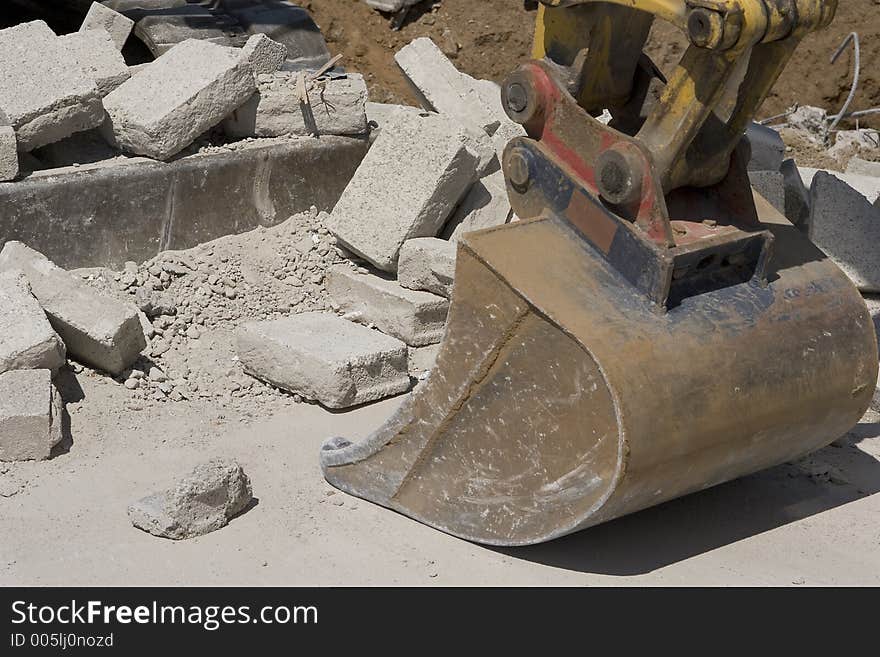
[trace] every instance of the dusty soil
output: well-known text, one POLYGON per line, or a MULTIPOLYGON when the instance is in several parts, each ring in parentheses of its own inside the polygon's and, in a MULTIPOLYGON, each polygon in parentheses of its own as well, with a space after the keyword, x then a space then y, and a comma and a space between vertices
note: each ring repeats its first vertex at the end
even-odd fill
MULTIPOLYGON (((500 81, 522 61, 529 57, 536 12, 525 7, 535 4, 518 0, 425 0, 411 10, 405 23, 398 32, 390 29, 391 17, 373 10, 360 0, 310 0, 303 3, 312 13, 334 53, 343 52, 346 65, 366 75, 374 100, 382 102, 405 102, 414 105, 415 101, 393 59, 394 52, 414 38, 429 35, 460 69, 476 77, 500 81)), ((808 36, 797 51, 759 114, 763 117, 776 114, 796 103, 813 105, 836 111, 847 97, 852 77, 852 55, 850 50, 833 65, 829 63, 830 56, 849 32, 859 32, 862 50, 861 82, 852 109, 864 109, 880 106, 880 2, 876 0, 841 0, 835 21, 829 29, 808 36)), ((679 58, 685 42, 679 32, 667 24, 658 22, 649 44, 649 52, 661 68, 669 69, 679 58)), ((880 116, 862 122, 861 126, 880 127, 880 116)))
POLYGON ((224 401, 201 400, 151 405, 136 413, 126 409, 130 391, 107 377, 64 371, 59 379, 68 404, 73 442, 49 462, 0 465, 0 585, 506 585, 879 585, 880 575, 880 415, 870 413, 838 447, 831 446, 798 463, 784 465, 540 546, 508 550, 490 549, 455 539, 390 511, 334 491, 322 479, 317 459, 321 442, 332 434, 361 438, 391 414, 402 397, 339 414, 274 396, 254 412, 224 401), (181 542, 154 537, 132 527, 125 513, 128 503, 172 483, 176 477, 214 456, 238 458, 251 478, 258 504, 216 533, 181 542))

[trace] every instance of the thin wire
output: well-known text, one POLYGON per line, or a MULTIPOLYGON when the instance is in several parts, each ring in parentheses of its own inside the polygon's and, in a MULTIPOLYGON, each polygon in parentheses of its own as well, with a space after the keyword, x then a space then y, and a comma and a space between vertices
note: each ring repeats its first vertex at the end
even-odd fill
POLYGON ((853 80, 849 94, 843 106, 829 127, 828 132, 832 133, 844 117, 855 96, 859 82, 860 66, 860 46, 858 33, 852 32, 846 38, 830 59, 833 65, 851 41, 854 47, 854 63, 853 80))

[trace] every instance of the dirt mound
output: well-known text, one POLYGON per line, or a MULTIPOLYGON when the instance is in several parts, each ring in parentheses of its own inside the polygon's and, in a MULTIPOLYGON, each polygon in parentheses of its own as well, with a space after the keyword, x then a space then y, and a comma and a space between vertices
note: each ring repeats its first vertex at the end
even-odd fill
MULTIPOLYGON (((536 12, 526 7, 536 4, 519 0, 427 0, 414 7, 400 31, 391 31, 391 17, 372 10, 365 3, 312 0, 303 4, 310 11, 327 38, 331 51, 344 53, 346 65, 366 76, 373 101, 415 104, 416 100, 393 60, 394 52, 416 37, 430 36, 461 70, 476 77, 500 81, 522 61, 529 57, 536 12)), ((849 32, 859 32, 862 47, 861 84, 851 109, 865 109, 880 106, 880 0, 846 0, 840 3, 835 21, 829 29, 807 36, 758 115, 762 117, 780 113, 795 103, 813 105, 836 111, 843 103, 849 91, 852 75, 852 49, 832 65, 829 61, 831 55, 849 32)), ((675 63, 683 50, 684 40, 676 28, 657 22, 648 50, 663 69, 675 63)), ((880 115, 862 121, 861 126, 880 127, 880 115)))

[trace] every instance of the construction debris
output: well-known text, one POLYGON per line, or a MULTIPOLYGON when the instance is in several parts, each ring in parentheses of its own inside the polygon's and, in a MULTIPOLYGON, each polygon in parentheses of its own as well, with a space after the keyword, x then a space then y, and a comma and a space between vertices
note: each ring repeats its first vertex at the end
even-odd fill
POLYGON ((121 51, 133 28, 134 21, 99 2, 92 2, 80 28, 81 32, 93 30, 104 30, 109 33, 117 49, 121 51))
POLYGON ((406 289, 396 282, 375 274, 361 273, 346 265, 336 265, 327 274, 326 286, 335 305, 346 318, 370 326, 374 326, 383 332, 400 340, 413 348, 438 343, 442 340, 449 303, 447 299, 431 293, 406 289))
POLYGON ((240 55, 249 65, 255 75, 275 73, 281 66, 287 57, 287 48, 282 44, 276 42, 261 32, 250 37, 241 51, 240 55))
POLYGON ((365 0, 367 5, 380 11, 391 13, 396 13, 421 1, 422 0, 365 0))
POLYGON ((507 192, 503 171, 500 170, 478 180, 456 209, 443 231, 443 238, 456 242, 462 234, 473 231, 505 224, 511 220, 512 212, 507 192))
POLYGON ((440 232, 449 216, 474 180, 478 161, 464 145, 464 134, 448 121, 434 115, 424 116, 402 112, 394 117, 395 129, 383 131, 373 145, 331 214, 331 231, 343 245, 382 270, 391 272, 396 270, 399 251, 404 241, 416 237, 434 237, 440 232))
POLYGON ((436 238, 415 238, 405 242, 400 252, 398 275, 398 282, 405 288, 430 292, 450 299, 454 282, 456 258, 456 246, 453 242, 436 238))
POLYGON ((19 174, 19 165, 16 135, 13 127, 9 125, 4 125, 5 119, 2 114, 2 110, 0 110, 0 182, 10 181, 15 179, 19 174))
POLYGON ((248 99, 256 89, 254 75, 246 61, 238 57, 235 51, 205 41, 189 40, 176 46, 103 99, 109 120, 105 127, 107 138, 124 151, 165 160, 175 155, 208 129, 216 125, 248 99))
POLYGON ((424 108, 449 116, 468 126, 475 126, 491 135, 500 126, 500 118, 486 106, 482 97, 475 87, 472 79, 458 71, 431 39, 423 37, 414 40, 395 54, 395 60, 416 91, 424 108))
POLYGON ((35 369, 46 369, 51 371, 54 375, 65 362, 66 351, 64 343, 51 326, 44 312, 32 294, 26 278, 19 271, 0 272, 0 374, 10 370, 35 369))
POLYGON ((135 361, 147 343, 135 307, 115 301, 94 291, 81 280, 56 266, 44 256, 19 242, 8 241, 0 252, 0 272, 21 270, 28 279, 33 293, 66 346, 68 354, 83 363, 117 375, 135 361))
POLYGON ((237 349, 239 358, 248 373, 283 389, 335 409, 346 408, 405 392, 410 387, 406 345, 391 337, 353 323, 329 313, 306 313, 264 322, 247 323, 237 330, 237 349))
POLYGON ((367 90, 362 75, 354 74, 317 79, 308 83, 312 90, 306 92, 310 100, 308 104, 301 102, 297 90, 298 72, 279 71, 272 74, 265 74, 258 76, 257 92, 243 105, 234 111, 223 123, 224 132, 232 138, 261 137, 271 137, 287 135, 365 135, 368 131, 365 109, 367 90))
POLYGON ((98 29, 76 32, 59 37, 59 41, 63 44, 66 49, 71 61, 81 69, 85 76, 92 80, 102 98, 126 81, 131 75, 123 57, 116 47, 108 31, 98 29))
POLYGON ((0 461, 43 460, 49 458, 53 447, 63 439, 62 420, 63 406, 60 396, 52 383, 50 370, 45 369, 11 370, 0 375, 0 461))
POLYGON ((749 171, 779 171, 782 165, 785 151, 785 145, 779 133, 772 128, 752 122, 746 130, 745 139, 750 148, 750 159, 747 167, 749 171))
POLYGON ((875 204, 880 196, 880 179, 819 171, 812 176, 810 195, 811 212, 809 222, 809 236, 849 277, 862 292, 880 293, 880 208, 875 204))
POLYGON ((27 151, 57 141, 74 133, 100 125, 104 118, 104 112, 97 88, 92 80, 83 73, 79 66, 71 66, 68 49, 44 21, 35 21, 0 30, 0 99, 0 108, 16 131, 19 151, 27 151))
POLYGON ((134 526, 156 536, 177 540, 192 538, 215 531, 227 525, 231 519, 245 510, 253 499, 251 482, 241 466, 234 461, 226 459, 214 459, 197 467, 173 487, 143 498, 128 507, 128 516, 134 526))

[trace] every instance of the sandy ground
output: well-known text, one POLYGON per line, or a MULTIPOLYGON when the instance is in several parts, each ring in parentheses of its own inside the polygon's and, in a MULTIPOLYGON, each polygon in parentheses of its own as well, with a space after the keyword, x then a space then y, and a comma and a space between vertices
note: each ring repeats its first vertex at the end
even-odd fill
POLYGON ((334 491, 322 479, 317 459, 320 443, 331 434, 360 437, 377 426, 400 404, 400 397, 341 414, 282 397, 271 398, 254 417, 252 406, 212 401, 157 404, 132 412, 130 392, 110 379, 85 372, 77 375, 65 370, 59 382, 68 403, 72 441, 49 462, 19 464, 4 475, 0 508, 0 585, 636 585, 781 585, 880 584, 880 445, 880 415, 870 412, 840 446, 832 446, 799 463, 781 466, 537 547, 500 550, 477 546, 443 534, 400 515, 334 491), (182 542, 160 539, 133 528, 126 517, 126 504, 171 482, 178 475, 214 455, 239 458, 252 480, 257 503, 219 532, 182 542))

